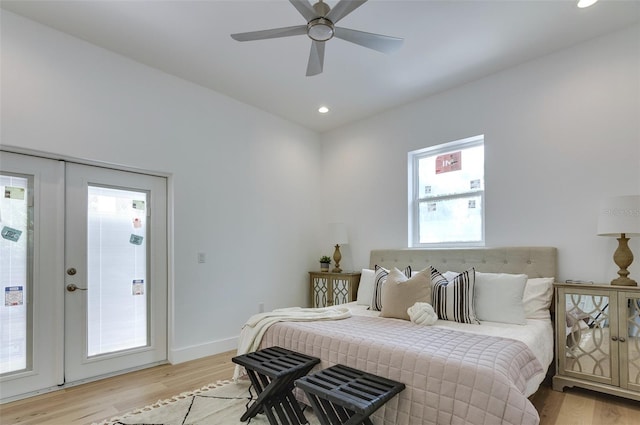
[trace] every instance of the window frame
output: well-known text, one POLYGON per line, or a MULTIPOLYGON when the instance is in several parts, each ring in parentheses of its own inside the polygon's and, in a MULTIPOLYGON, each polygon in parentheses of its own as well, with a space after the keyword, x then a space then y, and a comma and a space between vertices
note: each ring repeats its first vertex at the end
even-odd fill
POLYGON ((457 150, 462 150, 482 145, 484 151, 484 134, 424 148, 408 152, 408 244, 408 248, 437 248, 470 247, 485 247, 485 223, 486 209, 485 196, 486 186, 485 171, 486 157, 483 163, 482 188, 452 195, 425 196, 421 197, 419 193, 419 162, 422 158, 434 156, 457 150), (440 242, 420 243, 420 215, 419 210, 421 202, 428 200, 433 201, 462 198, 471 196, 479 196, 481 204, 481 239, 477 241, 440 242))

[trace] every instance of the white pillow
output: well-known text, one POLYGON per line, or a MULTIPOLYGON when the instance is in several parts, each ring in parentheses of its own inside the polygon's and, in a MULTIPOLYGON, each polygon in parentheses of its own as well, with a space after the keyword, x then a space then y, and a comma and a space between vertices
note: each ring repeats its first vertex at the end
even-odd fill
POLYGON ((524 289, 523 302, 526 318, 531 319, 550 319, 550 310, 549 312, 553 294, 553 283, 555 278, 540 278, 528 279, 524 289))
POLYGON ((525 313, 523 303, 523 296, 528 276, 524 274, 488 273, 476 272, 475 283, 475 310, 477 318, 482 321, 487 321, 525 325, 526 321, 525 313))
POLYGON ((362 269, 361 274, 357 295, 357 305, 365 305, 369 306, 371 302, 373 295, 374 289, 374 285, 375 271, 371 269, 362 269))

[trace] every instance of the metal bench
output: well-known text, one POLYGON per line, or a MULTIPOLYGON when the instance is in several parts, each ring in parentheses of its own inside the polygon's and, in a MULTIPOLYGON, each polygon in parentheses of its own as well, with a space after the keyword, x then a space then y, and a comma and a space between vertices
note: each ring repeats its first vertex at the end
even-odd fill
POLYGON ((287 424, 299 425, 308 423, 299 405, 292 392, 295 380, 307 374, 315 365, 319 363, 320 359, 298 353, 279 347, 272 347, 232 358, 233 362, 245 368, 253 386, 259 394, 255 401, 239 419, 244 422, 254 417, 260 412, 264 412, 271 425, 287 424))
POLYGON ((296 380, 295 385, 303 390, 307 396, 317 417, 322 425, 351 425, 360 424, 373 425, 368 417, 394 396, 405 388, 405 384, 341 365, 336 365, 296 380))

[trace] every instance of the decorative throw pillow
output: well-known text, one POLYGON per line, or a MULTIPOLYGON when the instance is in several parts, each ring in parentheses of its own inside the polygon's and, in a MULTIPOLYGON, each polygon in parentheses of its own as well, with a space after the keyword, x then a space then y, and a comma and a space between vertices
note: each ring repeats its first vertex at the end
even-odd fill
POLYGON ((532 279, 528 279, 524 289, 523 300, 524 311, 527 319, 550 319, 550 311, 549 311, 552 300, 553 292, 553 286, 554 278, 534 278, 532 279))
POLYGON ((375 271, 371 269, 362 269, 361 274, 357 295, 357 305, 365 305, 370 306, 373 295, 375 278, 375 271))
POLYGON ((439 319, 472 324, 479 324, 474 309, 474 295, 475 269, 470 269, 458 275, 450 282, 434 268, 430 265, 430 269, 432 284, 432 301, 433 307, 439 319))
POLYGON ((451 281, 461 273, 457 272, 448 271, 444 273, 441 274, 449 281, 451 281))
POLYGON ((431 282, 429 269, 424 270, 408 278, 399 269, 395 268, 388 274, 386 281, 382 287, 381 293, 382 302, 381 317, 395 318, 407 320, 410 320, 407 310, 418 302, 427 303, 431 303, 431 282))
POLYGON ((408 309, 407 312, 409 316, 411 322, 420 325, 430 326, 436 323, 438 319, 437 315, 433 309, 432 305, 428 303, 424 303, 418 302, 408 309))
POLYGON ((528 276, 524 274, 490 273, 486 273, 476 272, 474 289, 475 297, 475 312, 478 320, 522 325, 526 324, 525 313, 523 303, 523 295, 528 276))
MULTIPOLYGON (((374 311, 382 311, 382 288, 386 280, 390 270, 388 270, 375 264, 375 268, 374 289, 373 294, 370 306, 370 309, 374 311)), ((407 266, 404 271, 405 276, 410 277, 411 275, 411 267, 407 266)))

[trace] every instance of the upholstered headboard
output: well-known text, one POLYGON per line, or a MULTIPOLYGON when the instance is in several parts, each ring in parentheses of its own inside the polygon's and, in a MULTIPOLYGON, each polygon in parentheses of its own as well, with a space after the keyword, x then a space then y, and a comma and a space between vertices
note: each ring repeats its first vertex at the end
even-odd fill
POLYGON ((431 265, 441 272, 450 271, 461 272, 473 267, 480 272, 507 273, 522 273, 527 274, 529 278, 548 277, 557 277, 557 249, 553 247, 499 247, 497 248, 406 249, 372 250, 370 256, 370 269, 377 265, 387 268, 397 267, 402 269, 410 265, 414 271, 421 270, 431 265))

